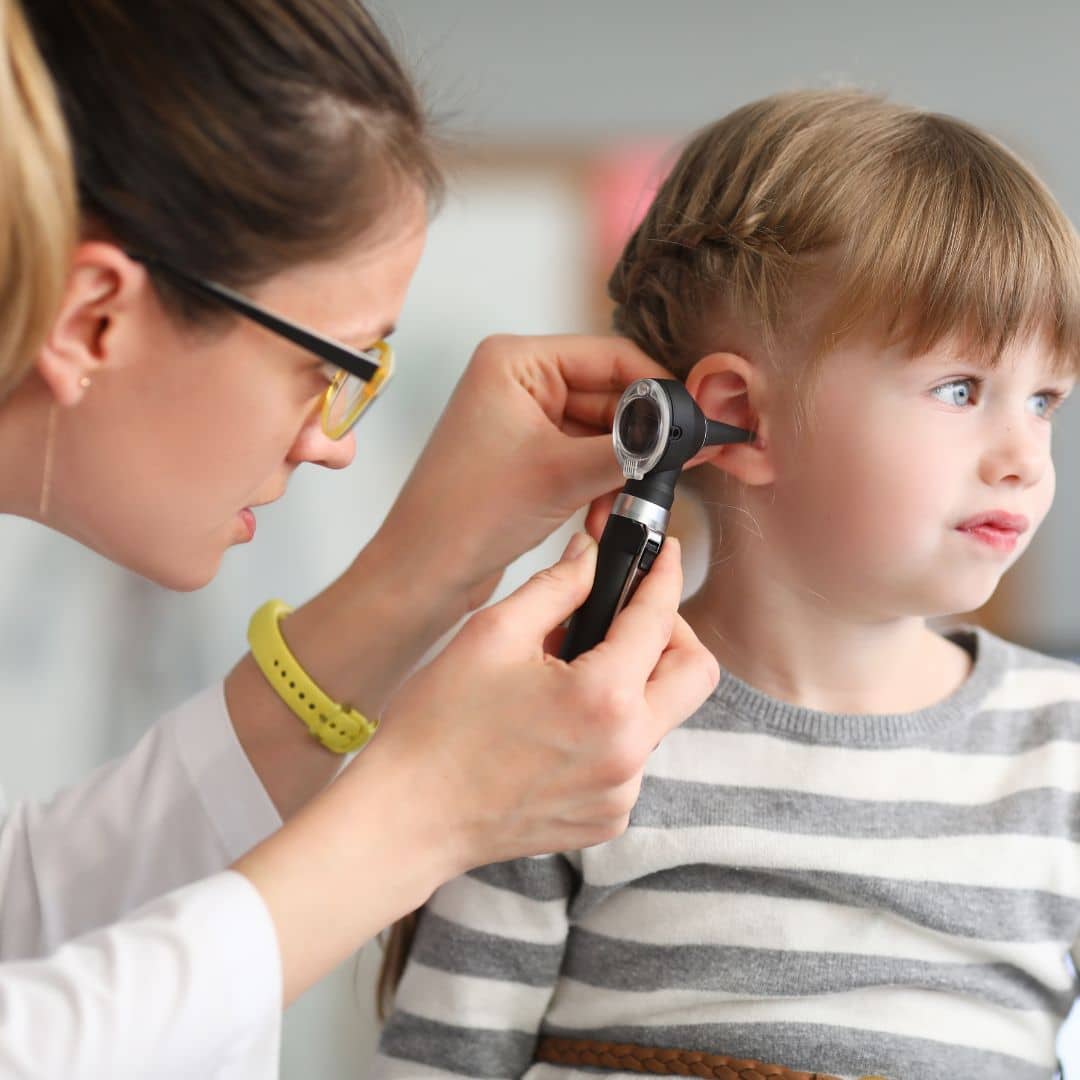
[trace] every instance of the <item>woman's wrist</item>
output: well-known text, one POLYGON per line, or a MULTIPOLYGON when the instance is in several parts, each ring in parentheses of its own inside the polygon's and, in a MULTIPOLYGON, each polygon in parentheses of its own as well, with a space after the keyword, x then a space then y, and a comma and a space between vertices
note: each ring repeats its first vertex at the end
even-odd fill
POLYGON ((283 621, 281 629, 292 651, 319 686, 338 701, 347 702, 373 720, 380 716, 388 699, 435 642, 468 613, 468 598, 464 588, 438 559, 424 558, 380 531, 335 582, 283 621))
MULTIPOLYGON (((468 611, 468 598, 434 562, 425 570, 389 536, 375 538, 340 578, 281 622, 281 632, 292 654, 321 689, 340 703, 347 703, 372 720, 378 719, 389 697, 431 646, 468 611)), ((248 653, 226 678, 225 695, 231 721, 247 757, 283 818, 289 818, 335 776, 342 759, 320 745, 278 696, 248 653)))
POLYGON ((433 617, 442 620, 443 625, 436 638, 472 611, 486 603, 508 564, 533 545, 526 545, 517 552, 502 552, 505 528, 492 535, 493 524, 479 519, 473 511, 454 525, 431 515, 428 505, 422 518, 412 512, 412 499, 405 505, 395 504, 381 527, 344 576, 350 577, 364 565, 381 567, 403 592, 416 598, 425 595, 433 617), (500 557, 493 559, 494 548, 500 548, 500 557))

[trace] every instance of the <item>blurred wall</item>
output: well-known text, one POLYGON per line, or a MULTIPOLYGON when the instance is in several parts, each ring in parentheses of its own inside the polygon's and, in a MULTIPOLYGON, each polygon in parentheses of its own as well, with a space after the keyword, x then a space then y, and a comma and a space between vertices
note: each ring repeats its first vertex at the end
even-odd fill
MULTIPOLYGON (((474 343, 490 331, 540 332, 583 328, 589 320, 583 277, 588 260, 579 198, 557 176, 515 174, 501 178, 464 177, 433 230, 396 338, 401 364, 394 389, 358 430, 358 462, 345 473, 300 472, 285 503, 261 512, 255 545, 229 553, 220 579, 201 593, 183 596, 165 593, 24 521, 0 520, 0 709, 24 720, 0 728, 0 779, 11 797, 40 797, 129 745, 163 709, 222 674, 242 651, 247 614, 269 594, 300 602, 339 572, 375 529, 416 457, 474 343)), ((579 151, 643 139, 672 140, 743 102, 778 89, 846 82, 881 90, 900 100, 960 115, 996 133, 1035 165, 1076 220, 1080 215, 1080 153, 1074 135, 1080 52, 1080 5, 1044 2, 1015 7, 1001 3, 758 3, 744 5, 677 0, 661 5, 635 0, 378 0, 372 5, 419 75, 447 133, 464 142, 579 151)), ((1080 410, 1071 404, 1063 412, 1058 434, 1059 502, 1032 550, 1017 569, 1019 637, 1049 650, 1080 651, 1080 583, 1073 559, 1080 529, 1076 474, 1080 410)), ((369 1005, 374 951, 370 948, 300 1000, 287 1015, 282 1076, 288 1079, 361 1077, 374 1038, 369 1005)), ((559 535, 511 569, 500 595, 559 552, 559 535)))

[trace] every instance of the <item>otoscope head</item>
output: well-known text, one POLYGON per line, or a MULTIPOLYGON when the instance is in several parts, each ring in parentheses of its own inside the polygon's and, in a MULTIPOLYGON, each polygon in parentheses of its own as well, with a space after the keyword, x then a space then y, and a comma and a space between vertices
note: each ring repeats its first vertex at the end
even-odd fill
POLYGON ((676 380, 641 379, 631 384, 624 393, 616 411, 613 428, 613 440, 616 456, 627 480, 640 481, 653 474, 679 470, 706 445, 754 441, 752 432, 706 418, 684 385, 676 380))

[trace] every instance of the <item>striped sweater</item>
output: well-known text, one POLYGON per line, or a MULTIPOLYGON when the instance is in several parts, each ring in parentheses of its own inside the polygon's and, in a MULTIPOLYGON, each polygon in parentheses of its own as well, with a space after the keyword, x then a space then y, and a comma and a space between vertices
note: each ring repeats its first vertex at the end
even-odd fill
POLYGON ((950 635, 975 656, 968 681, 933 708, 892 716, 826 714, 776 701, 726 672, 711 698, 652 755, 628 832, 610 843, 564 855, 518 860, 481 868, 441 888, 426 906, 393 1014, 383 1032, 374 1074, 386 1080, 456 1076, 565 1080, 597 1074, 531 1063, 537 1036, 551 1034, 709 1051, 848 1076, 876 1073, 894 1080, 1048 1080, 1055 1071, 1055 1035, 1079 988, 1070 957, 1080 931, 1080 668, 1015 646, 979 629, 964 628, 950 635))

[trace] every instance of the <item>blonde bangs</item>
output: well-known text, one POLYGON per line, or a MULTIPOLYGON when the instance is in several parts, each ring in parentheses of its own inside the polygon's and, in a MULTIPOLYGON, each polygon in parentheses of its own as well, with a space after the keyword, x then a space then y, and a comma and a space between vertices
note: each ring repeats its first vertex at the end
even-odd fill
POLYGON ((875 175, 862 175, 847 196, 834 298, 824 322, 824 349, 860 326, 884 324, 888 342, 904 342, 918 355, 954 338, 980 362, 993 366, 1010 343, 1041 333, 1056 371, 1080 375, 1080 246, 1075 230, 1042 183, 1005 148, 958 121, 927 114, 911 114, 907 119, 912 131, 885 156, 867 163, 875 175))

